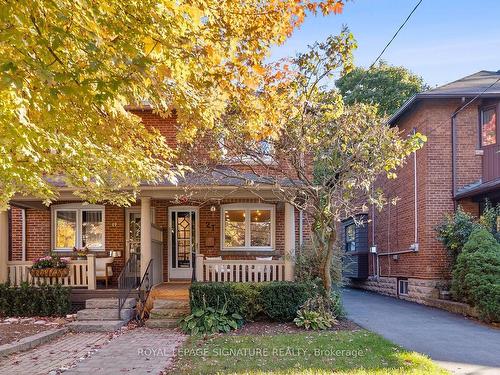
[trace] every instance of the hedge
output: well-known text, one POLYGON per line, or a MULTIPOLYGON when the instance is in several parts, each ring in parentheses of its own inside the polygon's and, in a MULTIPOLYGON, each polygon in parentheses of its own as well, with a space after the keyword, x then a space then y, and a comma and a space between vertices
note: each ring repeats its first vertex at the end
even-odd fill
POLYGON ((263 314, 272 320, 277 321, 292 321, 296 316, 296 312, 307 299, 317 294, 317 287, 313 283, 291 282, 240 283, 222 283, 214 282, 212 283, 193 283, 190 288, 190 297, 191 309, 207 307, 219 308, 225 303, 229 314, 236 313, 242 316, 246 320, 252 320, 258 315, 263 314))
POLYGON ((20 287, 12 287, 8 284, 0 284, 0 316, 65 316, 70 310, 70 288, 64 287, 60 285, 47 285, 33 286, 23 282, 20 287))
POLYGON ((456 264, 453 270, 452 291, 455 297, 477 307, 481 318, 486 321, 500 321, 500 245, 496 240, 493 235, 483 228, 478 228, 472 232, 471 236, 464 246, 462 251, 457 258, 456 264))

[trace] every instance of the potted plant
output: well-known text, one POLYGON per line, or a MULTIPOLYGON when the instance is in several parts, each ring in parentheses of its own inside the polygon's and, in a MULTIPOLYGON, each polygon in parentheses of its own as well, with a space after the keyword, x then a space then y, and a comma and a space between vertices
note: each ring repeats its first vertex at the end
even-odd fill
POLYGON ((89 254, 89 249, 86 247, 79 249, 78 250, 75 246, 73 249, 74 254, 75 252, 76 254, 77 260, 86 260, 87 256, 88 252, 89 254))
POLYGON ((69 266, 68 268, 69 258, 62 258, 56 255, 52 254, 47 256, 36 259, 33 261, 33 265, 30 269, 31 276, 36 277, 64 277, 68 276, 69 272, 69 266))

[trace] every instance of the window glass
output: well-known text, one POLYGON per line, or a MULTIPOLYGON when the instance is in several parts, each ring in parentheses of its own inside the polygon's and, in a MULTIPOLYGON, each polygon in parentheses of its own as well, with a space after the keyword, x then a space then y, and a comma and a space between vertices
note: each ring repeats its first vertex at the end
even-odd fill
POLYGON ((76 246, 76 231, 77 211, 56 211, 56 223, 55 227, 56 237, 56 247, 61 249, 66 248, 72 248, 76 246))
POLYGON ((483 110, 481 118, 481 142, 482 146, 486 146, 498 143, 497 142, 496 135, 497 135, 496 126, 496 111, 493 107, 492 109, 483 110))
POLYGON ((250 231, 250 236, 251 246, 267 247, 271 246, 271 210, 267 210, 254 210, 250 211, 251 221, 250 231))
POLYGON ((91 248, 104 247, 103 240, 104 227, 103 224, 102 211, 98 211, 84 210, 82 213, 82 246, 91 248))
POLYGON ((355 224, 350 224, 345 227, 345 250, 348 251, 354 251, 356 250, 355 241, 356 228, 355 224))
POLYGON ((225 210, 224 213, 224 247, 245 247, 245 210, 225 210))

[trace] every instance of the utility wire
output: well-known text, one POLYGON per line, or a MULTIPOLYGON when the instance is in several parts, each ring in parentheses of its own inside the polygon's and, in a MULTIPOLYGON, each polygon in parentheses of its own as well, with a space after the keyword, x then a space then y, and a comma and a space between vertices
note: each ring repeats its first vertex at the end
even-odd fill
POLYGON ((399 27, 390 40, 370 66, 363 76, 353 88, 351 91, 351 93, 362 83, 367 76, 368 71, 370 71, 380 59, 385 52, 391 44, 395 39, 399 33, 407 23, 415 12, 422 2, 424 0, 419 0, 412 10, 401 25, 399 27))
POLYGON ((499 82, 500 82, 500 77, 482 91, 466 103, 453 113, 451 117, 453 117, 455 116, 479 98, 484 94, 491 88, 499 82))

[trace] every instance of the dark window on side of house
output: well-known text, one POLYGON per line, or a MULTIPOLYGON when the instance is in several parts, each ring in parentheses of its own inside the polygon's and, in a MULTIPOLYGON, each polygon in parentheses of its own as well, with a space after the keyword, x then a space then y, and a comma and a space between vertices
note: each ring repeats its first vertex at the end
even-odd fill
POLYGON ((401 295, 408 295, 408 280, 404 279, 399 279, 398 282, 398 294, 401 295))
POLYGON ((345 251, 356 251, 356 226, 354 223, 346 226, 345 227, 345 251))
POLYGON ((497 124, 496 107, 490 107, 481 110, 480 121, 481 146, 486 146, 493 145, 497 143, 497 124))

